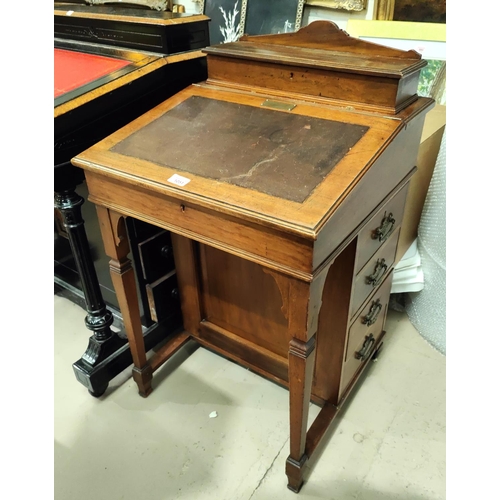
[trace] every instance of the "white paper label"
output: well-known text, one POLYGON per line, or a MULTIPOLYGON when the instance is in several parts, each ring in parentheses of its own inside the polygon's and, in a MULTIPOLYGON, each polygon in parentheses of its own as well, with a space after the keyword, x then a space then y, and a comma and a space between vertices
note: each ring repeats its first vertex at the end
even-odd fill
POLYGON ((74 12, 75 11, 67 11, 66 14, 67 16, 71 16, 74 12))
POLYGON ((170 182, 181 187, 184 186, 190 182, 190 179, 183 177, 177 174, 173 174, 168 180, 168 182, 170 182))

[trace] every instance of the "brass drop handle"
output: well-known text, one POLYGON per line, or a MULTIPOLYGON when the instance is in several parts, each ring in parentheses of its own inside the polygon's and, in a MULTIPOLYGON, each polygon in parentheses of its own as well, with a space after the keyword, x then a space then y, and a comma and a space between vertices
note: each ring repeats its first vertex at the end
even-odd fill
POLYGON ((374 334, 369 334, 369 335, 365 337, 365 340, 362 347, 360 351, 356 351, 355 354, 355 358, 361 361, 363 361, 367 359, 372 350, 375 343, 375 339, 373 335, 374 334))
POLYGON ((378 285, 386 272, 388 268, 387 264, 385 264, 385 259, 379 259, 376 264, 374 272, 369 276, 366 278, 367 284, 371 284, 374 287, 378 285))
POLYGON ((384 242, 392 232, 394 228, 396 220, 393 216, 392 212, 387 215, 384 214, 384 217, 380 226, 373 232, 372 239, 378 239, 379 242, 384 242))
POLYGON ((375 300, 377 301, 373 301, 369 311, 367 315, 363 318, 362 323, 366 325, 366 326, 370 326, 374 324, 377 320, 378 316, 382 309, 382 304, 381 304, 379 299, 375 300))

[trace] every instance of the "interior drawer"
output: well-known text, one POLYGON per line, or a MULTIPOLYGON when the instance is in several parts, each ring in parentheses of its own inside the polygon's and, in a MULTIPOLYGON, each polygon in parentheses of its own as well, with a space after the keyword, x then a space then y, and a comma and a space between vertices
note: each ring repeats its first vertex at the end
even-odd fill
POLYGON ((396 230, 361 270, 357 276, 356 276, 351 299, 350 318, 359 310, 363 303, 379 284, 383 281, 385 277, 390 271, 395 259, 400 228, 396 230))
POLYGON ((138 244, 138 249, 142 273, 146 283, 152 283, 158 280, 175 269, 170 232, 166 231, 162 232, 153 236, 138 244))
POLYGON ((375 345, 383 332, 388 306, 393 273, 392 271, 379 288, 374 296, 366 305, 352 324, 349 330, 345 361, 342 370, 341 385, 339 393, 341 396, 345 390, 361 368, 371 357, 374 351, 375 345))
POLYGON ((355 275, 364 267, 367 262, 388 239, 400 225, 403 219, 405 202, 409 184, 406 184, 398 193, 385 204, 360 232, 358 236, 358 249, 356 257, 355 270, 355 275))
POLYGON ((178 290, 176 271, 172 271, 153 283, 146 285, 147 297, 152 320, 159 323, 168 318, 180 313, 180 300, 178 290))

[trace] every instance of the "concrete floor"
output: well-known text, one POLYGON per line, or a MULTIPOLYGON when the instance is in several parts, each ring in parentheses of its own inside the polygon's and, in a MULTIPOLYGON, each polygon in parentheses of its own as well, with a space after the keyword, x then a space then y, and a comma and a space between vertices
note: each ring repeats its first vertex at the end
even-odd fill
MULTIPOLYGON (((306 471, 306 482, 298 495, 286 489, 285 462, 288 452, 288 391, 203 348, 188 344, 154 375, 152 395, 145 399, 140 397, 128 370, 113 380, 104 396, 94 399, 75 378, 71 366, 85 350, 89 332, 84 325, 85 311, 65 298, 54 295, 55 350, 54 425, 54 500, 171 500, 176 499, 199 500, 304 500, 317 499, 340 500, 445 500, 445 357, 429 345, 412 326, 405 313, 390 311, 387 322, 387 338, 379 360, 370 366, 361 385, 356 391, 321 448, 319 456, 306 471), (215 410, 218 417, 208 417, 215 410)), ((312 404, 310 413, 313 418, 320 409, 312 404)))

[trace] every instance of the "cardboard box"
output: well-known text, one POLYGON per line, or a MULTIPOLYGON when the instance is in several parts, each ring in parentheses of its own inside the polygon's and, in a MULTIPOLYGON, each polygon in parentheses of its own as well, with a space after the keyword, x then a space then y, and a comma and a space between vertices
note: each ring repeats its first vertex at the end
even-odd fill
POLYGON ((426 115, 417 161, 417 171, 411 179, 402 223, 397 255, 396 256, 396 262, 397 264, 417 237, 418 233, 418 227, 426 197, 440 148, 443 135, 446 123, 446 106, 441 105, 437 105, 426 115))

